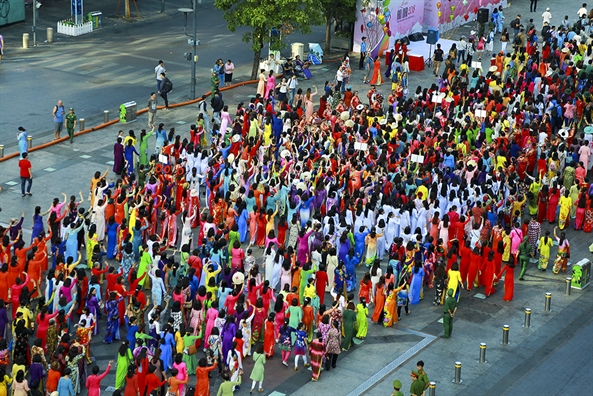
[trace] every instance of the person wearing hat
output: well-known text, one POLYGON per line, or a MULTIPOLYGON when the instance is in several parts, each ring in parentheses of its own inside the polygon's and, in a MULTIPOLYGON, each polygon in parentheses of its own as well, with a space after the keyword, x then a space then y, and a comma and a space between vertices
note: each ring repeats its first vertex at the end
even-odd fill
POLYGON ((404 396, 404 393, 399 390, 402 388, 402 384, 400 380, 394 380, 393 383, 394 392, 390 395, 393 396, 404 396))
POLYGON ((549 6, 543 14, 542 12, 542 28, 545 23, 550 23, 552 18, 552 13, 551 15, 550 10, 549 6))
POLYGON ((443 318, 444 332, 443 338, 450 338, 452 330, 453 324, 453 319, 455 315, 457 308, 457 300, 453 297, 454 291, 451 287, 447 292, 447 297, 444 302, 444 314, 443 318))
POLYGON ((412 370, 411 376, 412 380, 412 383, 410 387, 410 394, 413 396, 421 396, 424 394, 425 388, 424 383, 421 379, 420 381, 420 376, 418 372, 416 370, 412 370))
POLYGON ((77 121, 77 117, 75 113, 73 108, 69 108, 69 112, 65 117, 66 126, 70 141, 71 145, 73 142, 74 135, 74 131, 76 127, 77 121))
POLYGON ((220 84, 221 80, 218 73, 214 70, 212 71, 211 82, 211 98, 214 98, 215 93, 220 84))

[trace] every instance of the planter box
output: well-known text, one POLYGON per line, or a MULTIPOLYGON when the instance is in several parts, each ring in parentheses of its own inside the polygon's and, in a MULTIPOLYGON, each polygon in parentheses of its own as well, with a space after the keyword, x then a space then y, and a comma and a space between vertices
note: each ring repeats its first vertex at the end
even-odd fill
POLYGON ((78 25, 72 25, 67 22, 69 21, 61 21, 57 23, 57 33, 59 33, 71 36, 78 36, 89 33, 93 32, 93 22, 91 21, 78 25))

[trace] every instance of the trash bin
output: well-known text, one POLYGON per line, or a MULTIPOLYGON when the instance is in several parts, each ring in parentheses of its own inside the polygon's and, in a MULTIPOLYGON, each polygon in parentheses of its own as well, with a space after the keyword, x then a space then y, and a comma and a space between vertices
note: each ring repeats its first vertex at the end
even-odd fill
POLYGON ((119 116, 120 122, 124 123, 128 123, 133 122, 137 120, 137 105, 135 101, 131 101, 120 105, 120 112, 119 116))
POLYGON ((98 11, 93 11, 88 14, 89 18, 89 20, 93 22, 93 29, 97 29, 102 27, 102 12, 98 11))
POLYGON ((573 265, 572 270, 571 283, 571 287, 577 289, 582 290, 589 285, 590 280, 591 266, 591 261, 587 259, 583 259, 577 263, 573 265))
POLYGON ((301 60, 304 60, 304 44, 302 43, 293 43, 291 47, 291 50, 292 58, 294 58, 298 55, 299 55, 301 60))

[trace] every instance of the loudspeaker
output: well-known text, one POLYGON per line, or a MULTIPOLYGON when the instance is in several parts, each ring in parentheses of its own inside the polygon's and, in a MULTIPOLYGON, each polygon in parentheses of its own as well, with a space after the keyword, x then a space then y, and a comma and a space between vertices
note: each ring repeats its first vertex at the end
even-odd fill
POLYGON ((414 33, 408 36, 409 41, 417 42, 418 41, 423 41, 424 39, 422 33, 418 32, 416 33, 414 33))
POLYGON ((431 45, 435 45, 438 42, 439 38, 439 32, 437 29, 430 28, 427 32, 426 43, 431 45))
POLYGON ((478 10, 477 18, 479 23, 488 23, 489 19, 489 10, 485 8, 482 8, 478 10))

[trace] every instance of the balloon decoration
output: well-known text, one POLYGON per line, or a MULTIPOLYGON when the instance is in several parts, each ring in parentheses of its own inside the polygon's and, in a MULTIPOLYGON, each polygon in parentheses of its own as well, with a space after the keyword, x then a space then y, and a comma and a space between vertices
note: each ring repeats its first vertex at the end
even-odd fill
POLYGON ((364 27, 361 23, 360 28, 361 33, 364 33, 364 27))
POLYGON ((383 32, 386 33, 388 32, 388 28, 387 27, 383 27, 383 32))
POLYGON ((388 30, 387 34, 390 38, 392 34, 391 30, 388 30))
POLYGON ((380 24, 385 24, 385 16, 381 14, 377 16, 377 20, 378 20, 380 24))
POLYGON ((467 5, 468 3, 468 1, 467 0, 463 0, 462 4, 463 2, 463 5, 467 5))
POLYGON ((450 7, 453 14, 455 12, 456 6, 455 5, 451 5, 450 7))
POLYGON ((387 9, 384 13, 385 18, 389 18, 391 14, 390 10, 387 9))
POLYGON ((464 18, 466 22, 469 18, 469 15, 467 14, 466 15, 465 13, 464 18))
POLYGON ((475 7, 473 11, 474 11, 474 12, 476 15, 478 11, 478 7, 475 7))
POLYGON ((390 26, 390 23, 388 22, 387 21, 385 25, 389 30, 390 26))
POLYGON ((376 7, 375 12, 377 14, 379 14, 379 10, 380 11, 378 7, 376 7))
POLYGON ((367 25, 368 28, 372 28, 373 27, 373 23, 372 22, 368 22, 367 25))
POLYGON ((438 11, 437 14, 438 17, 441 17, 442 14, 441 11, 438 11))
POLYGON ((384 0, 383 4, 386 9, 389 5, 391 0, 384 0))
POLYGON ((454 17, 454 16, 452 13, 450 16, 450 20, 453 21, 454 17))
POLYGON ((438 10, 439 9, 441 8, 441 2, 437 2, 436 5, 438 10))

